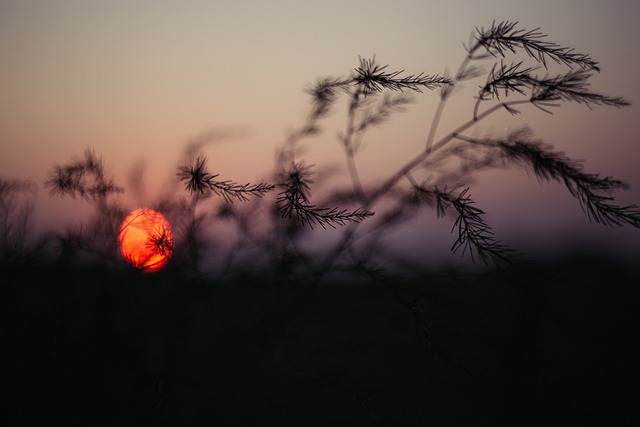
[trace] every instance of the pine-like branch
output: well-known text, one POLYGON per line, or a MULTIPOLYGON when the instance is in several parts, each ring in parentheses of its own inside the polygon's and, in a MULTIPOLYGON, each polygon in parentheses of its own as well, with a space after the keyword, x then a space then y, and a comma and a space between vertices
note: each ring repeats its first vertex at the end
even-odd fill
POLYGON ((436 188, 429 189, 424 186, 414 186, 414 201, 432 206, 435 206, 438 217, 442 217, 452 210, 456 212, 457 216, 451 231, 457 231, 457 237, 451 249, 454 253, 460 250, 463 256, 467 251, 475 263, 476 256, 486 265, 490 259, 496 262, 512 262, 516 254, 515 251, 494 238, 494 234, 491 229, 483 220, 484 211, 474 206, 474 201, 467 195, 469 188, 465 189, 456 195, 446 191, 441 191, 436 188))
MULTIPOLYGON (((546 107, 558 106, 554 102, 563 101, 574 102, 583 104, 590 108, 592 104, 597 105, 621 107, 631 105, 621 97, 611 97, 589 91, 589 84, 590 72, 586 70, 576 70, 554 77, 539 78, 531 74, 533 68, 522 68, 522 62, 507 66, 501 61, 500 66, 494 65, 487 78, 485 85, 481 87, 474 109, 474 119, 477 119, 480 102, 491 100, 500 100, 500 93, 503 92, 505 97, 515 93, 524 96, 528 96, 531 103, 544 111, 549 112, 546 107)), ((511 107, 508 103, 503 103, 504 107, 512 114, 519 114, 518 110, 511 107)))
POLYGON ((570 159, 561 153, 553 151, 551 146, 546 146, 539 142, 528 140, 525 131, 510 136, 507 141, 496 141, 505 161, 532 171, 539 180, 553 180, 563 183, 572 195, 577 198, 582 208, 587 214, 590 220, 606 225, 615 225, 620 226, 626 224, 640 228, 640 212, 636 205, 619 206, 609 202, 614 199, 608 195, 616 190, 629 188, 625 182, 608 177, 601 178, 596 174, 583 173, 582 165, 570 159))
POLYGON ((533 87, 533 94, 531 98, 532 102, 567 101, 575 102, 584 104, 588 106, 592 105, 600 105, 620 107, 630 105, 630 103, 620 97, 612 97, 588 91, 589 86, 588 79, 592 76, 587 70, 575 70, 562 75, 551 78, 536 80, 533 87))
POLYGON ((539 180, 549 181, 554 180, 564 184, 572 196, 578 200, 582 208, 587 214, 590 220, 606 225, 614 225, 621 226, 627 224, 640 228, 640 212, 637 205, 619 206, 609 202, 614 199, 608 194, 621 189, 628 189, 628 183, 608 177, 602 178, 595 174, 584 173, 581 163, 572 160, 561 153, 553 151, 553 147, 530 139, 530 133, 528 128, 514 133, 505 140, 479 140, 456 135, 457 139, 480 145, 495 147, 499 149, 505 163, 509 163, 534 173, 539 180))
POLYGON ((536 84, 536 79, 531 74, 534 68, 522 68, 522 62, 510 65, 506 65, 501 61, 500 66, 494 65, 487 77, 487 81, 480 91, 478 97, 479 100, 500 99, 500 91, 503 91, 505 96, 509 96, 510 92, 515 92, 525 96, 524 89, 529 88, 536 84))
POLYGON ((213 177, 206 169, 206 158, 198 156, 193 166, 179 166, 177 175, 180 180, 185 182, 185 189, 192 193, 200 192, 203 195, 209 186, 208 183, 213 177))
MULTIPOLYGON (((209 187, 213 193, 222 197, 227 201, 231 201, 234 198, 240 201, 248 201, 250 196, 253 197, 262 197, 267 193, 275 189, 276 185, 264 183, 254 184, 239 184, 232 181, 216 181, 212 179, 209 183, 209 187)), ((213 178, 218 177, 215 174, 213 178)))
POLYGON ((257 184, 239 184, 232 181, 218 181, 214 179, 219 175, 212 175, 206 169, 206 158, 202 157, 198 157, 193 166, 179 166, 177 175, 181 181, 185 181, 185 188, 192 194, 197 192, 204 194, 211 192, 222 197, 228 202, 234 199, 242 201, 248 201, 250 196, 257 197, 262 197, 267 193, 275 189, 275 185, 263 183, 257 184))
POLYGON ((359 208, 353 211, 349 211, 345 209, 333 208, 320 208, 310 203, 308 195, 309 189, 309 184, 310 168, 300 164, 296 164, 286 178, 286 182, 280 185, 286 189, 279 193, 277 200, 278 210, 281 216, 286 219, 299 221, 304 225, 308 225, 312 230, 315 225, 320 225, 324 230, 328 226, 335 229, 337 225, 343 226, 349 223, 357 223, 373 215, 375 213, 359 208))
POLYGON ((363 93, 366 95, 381 92, 385 89, 396 91, 400 91, 409 90, 422 93, 422 89, 432 90, 444 85, 451 84, 451 79, 438 76, 431 76, 421 73, 417 75, 412 75, 401 77, 400 76, 405 70, 390 72, 385 71, 388 66, 381 66, 376 63, 375 58, 369 59, 364 59, 360 58, 360 63, 359 67, 355 69, 355 75, 352 80, 362 88, 363 93))
POLYGON ((570 67, 574 65, 586 70, 600 71, 599 64, 588 55, 575 53, 573 48, 563 47, 557 44, 543 40, 547 35, 541 32, 539 27, 528 31, 516 28, 518 22, 503 21, 496 25, 495 21, 489 29, 476 28, 475 45, 467 49, 472 56, 478 48, 483 47, 489 55, 505 57, 507 53, 516 53, 518 49, 524 50, 526 54, 547 68, 547 60, 551 59, 557 63, 566 65, 570 67))

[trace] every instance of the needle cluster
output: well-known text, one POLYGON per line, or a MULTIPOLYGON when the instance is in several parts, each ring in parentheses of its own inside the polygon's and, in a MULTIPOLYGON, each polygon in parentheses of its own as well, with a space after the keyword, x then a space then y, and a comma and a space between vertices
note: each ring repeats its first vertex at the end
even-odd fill
POLYGON ((147 244, 147 247, 152 250, 153 253, 163 255, 163 256, 170 255, 173 249, 174 244, 173 239, 171 232, 167 230, 163 225, 159 227, 155 227, 149 237, 149 240, 147 244))
POLYGON ((422 184, 414 186, 413 201, 418 204, 422 203, 435 207, 438 217, 444 216, 448 213, 455 212, 456 218, 452 228, 452 232, 457 232, 457 237, 451 248, 452 252, 461 251, 461 255, 468 253, 473 260, 477 256, 482 262, 486 263, 491 260, 498 262, 511 262, 516 252, 511 248, 495 239, 494 234, 489 225, 483 219, 484 211, 476 206, 474 202, 468 194, 469 186, 457 194, 446 190, 440 190, 436 187, 428 188, 422 184))
POLYGON ((335 207, 334 208, 318 207, 311 203, 308 196, 310 189, 308 181, 310 173, 310 168, 302 164, 295 164, 293 170, 288 173, 286 181, 281 186, 285 189, 279 193, 277 200, 278 210, 282 217, 289 220, 299 221, 303 225, 307 225, 313 229, 314 225, 320 225, 324 230, 328 226, 335 229, 337 225, 343 226, 348 223, 357 223, 373 215, 373 212, 358 208, 352 211, 335 207))
POLYGON ((367 59, 360 58, 360 65, 355 70, 354 83, 361 87, 365 95, 382 92, 385 89, 396 91, 410 90, 416 92, 422 93, 422 89, 432 90, 445 84, 450 84, 451 80, 445 77, 433 76, 426 75, 423 73, 401 77, 404 70, 387 72, 387 65, 382 66, 377 63, 375 58, 367 59))
POLYGON ((620 226, 625 224, 640 228, 640 212, 637 205, 618 206, 610 202, 614 199, 610 196, 614 191, 628 188, 628 183, 608 177, 601 178, 598 174, 585 173, 581 164, 570 159, 561 153, 553 151, 552 147, 544 145, 540 142, 523 139, 521 134, 517 134, 507 140, 496 142, 505 160, 515 165, 532 171, 541 180, 555 180, 563 183, 567 188, 572 196, 576 198, 591 220, 606 225, 613 225, 620 226))
POLYGON ((531 100, 534 104, 541 101, 567 101, 585 104, 586 106, 594 105, 613 106, 618 107, 631 105, 627 101, 620 97, 612 97, 601 94, 590 92, 588 79, 592 76, 587 70, 574 70, 562 75, 549 78, 537 79, 533 80, 531 100))
POLYGON ((498 23, 494 21, 491 27, 487 29, 482 27, 476 28, 475 43, 466 49, 470 55, 475 55, 478 48, 484 48, 487 55, 504 57, 509 53, 514 54, 521 50, 546 68, 548 59, 552 60, 559 64, 563 64, 570 67, 574 65, 586 70, 600 71, 599 64, 586 54, 575 53, 573 48, 568 48, 546 40, 547 35, 541 32, 539 27, 532 30, 525 30, 517 27, 518 22, 504 21, 498 23))

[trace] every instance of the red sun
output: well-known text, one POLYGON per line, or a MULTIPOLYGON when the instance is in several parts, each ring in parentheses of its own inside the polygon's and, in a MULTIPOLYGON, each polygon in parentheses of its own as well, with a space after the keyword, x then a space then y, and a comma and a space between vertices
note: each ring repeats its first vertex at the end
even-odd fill
POLYGON ((159 270, 167 263, 173 252, 173 237, 170 225, 163 215, 153 209, 141 208, 135 210, 128 215, 121 224, 118 239, 121 253, 126 262, 133 267, 146 272, 153 272, 159 270))

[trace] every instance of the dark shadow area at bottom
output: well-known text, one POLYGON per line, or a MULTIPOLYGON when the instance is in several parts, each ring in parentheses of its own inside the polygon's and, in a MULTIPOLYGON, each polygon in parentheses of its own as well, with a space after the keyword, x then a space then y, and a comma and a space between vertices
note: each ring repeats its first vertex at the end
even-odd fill
POLYGON ((640 378, 637 367, 639 276, 610 266, 598 266, 588 261, 563 263, 536 273, 514 269, 477 276, 433 276, 385 285, 363 281, 322 284, 308 294, 305 285, 265 278, 246 278, 216 285, 185 279, 171 270, 147 276, 93 269, 15 268, 1 272, 0 299, 2 353, 3 425, 153 426, 426 426, 485 425, 498 426, 639 425, 640 411, 635 398, 640 378))

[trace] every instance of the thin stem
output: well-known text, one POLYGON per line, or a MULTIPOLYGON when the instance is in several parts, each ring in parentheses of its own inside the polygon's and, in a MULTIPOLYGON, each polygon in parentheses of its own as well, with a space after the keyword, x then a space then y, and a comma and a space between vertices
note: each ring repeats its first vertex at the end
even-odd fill
POLYGON ((452 81, 450 87, 446 89, 447 93, 442 96, 435 112, 427 139, 425 148, 425 152, 430 153, 437 129, 441 120, 442 115, 451 91, 458 81, 458 77, 463 74, 469 62, 472 58, 472 52, 469 52, 461 64, 455 77, 452 81))
POLYGON ((473 116, 474 120, 477 120, 479 106, 482 100, 479 96, 475 103, 473 112, 473 116))
POLYGON ((346 135, 341 139, 344 146, 347 165, 352 182, 354 190, 358 197, 364 200, 364 193, 355 162, 355 148, 353 142, 355 131, 355 120, 356 112, 360 104, 360 97, 362 96, 362 92, 359 87, 354 93, 349 107, 348 118, 346 129, 346 135))
POLYGON ((440 101, 437 108, 433 118, 432 123, 427 139, 425 150, 427 154, 431 152, 434 138, 445 107, 448 97, 443 97, 440 101))
POLYGON ((353 149, 347 149, 346 152, 347 164, 348 168, 354 188, 355 193, 363 200, 365 199, 364 194, 363 188, 359 176, 356 165, 355 160, 353 149))
POLYGON ((516 105, 526 104, 530 104, 532 102, 528 99, 523 99, 507 102, 503 102, 496 104, 462 125, 450 133, 445 137, 441 139, 438 143, 433 146, 433 152, 441 148, 460 133, 466 130, 496 111, 502 108, 507 108, 516 105))

